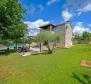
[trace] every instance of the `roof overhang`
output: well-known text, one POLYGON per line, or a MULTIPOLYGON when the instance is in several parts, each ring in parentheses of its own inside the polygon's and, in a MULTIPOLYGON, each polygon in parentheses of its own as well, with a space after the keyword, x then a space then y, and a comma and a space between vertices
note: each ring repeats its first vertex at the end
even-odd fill
POLYGON ((51 26, 54 28, 55 27, 57 27, 55 25, 51 24, 48 24, 41 26, 38 28, 47 29, 51 26))

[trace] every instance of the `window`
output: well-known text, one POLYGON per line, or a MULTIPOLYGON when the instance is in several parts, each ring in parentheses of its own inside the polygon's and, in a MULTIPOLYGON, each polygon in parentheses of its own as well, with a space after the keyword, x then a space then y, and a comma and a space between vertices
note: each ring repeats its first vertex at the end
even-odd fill
POLYGON ((66 30, 68 27, 69 26, 66 26, 66 30))

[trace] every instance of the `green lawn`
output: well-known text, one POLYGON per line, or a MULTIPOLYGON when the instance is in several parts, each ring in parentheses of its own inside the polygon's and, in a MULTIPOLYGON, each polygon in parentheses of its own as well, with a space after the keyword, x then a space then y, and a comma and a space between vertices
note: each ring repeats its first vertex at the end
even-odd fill
POLYGON ((15 53, 14 52, 10 53, 9 52, 4 55, 0 55, 0 84, 91 84, 91 68, 88 68, 80 66, 80 61, 85 59, 86 60, 91 60, 91 45, 76 45, 69 49, 60 49, 60 48, 55 50, 51 55, 48 54, 44 55, 42 54, 38 55, 34 55, 26 57, 22 57, 15 53))

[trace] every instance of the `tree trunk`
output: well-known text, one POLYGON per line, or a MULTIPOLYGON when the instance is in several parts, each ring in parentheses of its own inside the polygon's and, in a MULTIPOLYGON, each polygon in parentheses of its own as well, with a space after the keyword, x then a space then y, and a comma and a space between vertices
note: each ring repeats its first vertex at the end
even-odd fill
POLYGON ((30 48, 30 40, 29 42, 29 50, 30 48))
POLYGON ((9 50, 9 45, 7 48, 8 52, 9 50))
POLYGON ((48 49, 48 54, 52 54, 52 49, 50 47, 49 41, 47 45, 48 49))
POLYGON ((42 46, 40 41, 40 53, 42 50, 42 46))
POLYGON ((16 41, 16 52, 17 50, 17 39, 16 41))
POLYGON ((55 47, 56 43, 53 43, 53 46, 52 51, 55 47))

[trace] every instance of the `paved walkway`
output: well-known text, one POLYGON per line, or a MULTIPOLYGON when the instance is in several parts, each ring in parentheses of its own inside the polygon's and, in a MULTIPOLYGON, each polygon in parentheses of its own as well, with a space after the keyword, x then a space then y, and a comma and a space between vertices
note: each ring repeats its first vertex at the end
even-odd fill
POLYGON ((30 47, 30 52, 17 52, 22 56, 28 56, 32 54, 39 53, 41 51, 39 50, 41 49, 37 48, 30 47))
POLYGON ((20 56, 28 56, 32 54, 29 52, 22 52, 18 54, 22 55, 20 56))
MULTIPOLYGON (((30 47, 30 52, 20 52, 22 53, 17 52, 22 56, 30 56, 28 55, 34 54, 41 53, 40 50, 40 48, 34 47, 30 47)), ((47 50, 46 46, 45 48, 44 46, 42 50, 47 50)))

